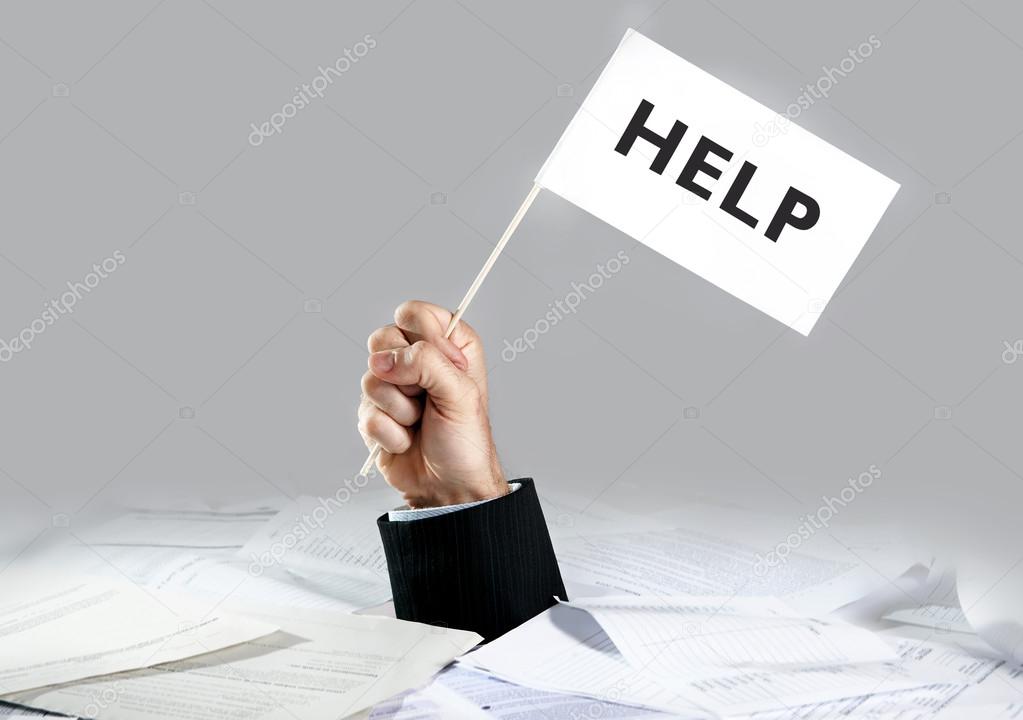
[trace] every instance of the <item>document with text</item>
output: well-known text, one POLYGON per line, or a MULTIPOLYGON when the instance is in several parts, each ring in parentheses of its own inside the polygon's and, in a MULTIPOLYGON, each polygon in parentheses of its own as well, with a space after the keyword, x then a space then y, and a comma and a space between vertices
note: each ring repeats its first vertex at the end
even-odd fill
POLYGON ((223 613, 207 615, 182 598, 156 595, 134 585, 91 579, 76 579, 65 584, 21 578, 0 595, 0 695, 60 683, 179 660, 253 640, 274 632, 278 628, 270 622, 223 613))
MULTIPOLYGON (((20 694, 11 700, 27 705, 76 716, 96 697, 110 699, 92 715, 101 720, 162 720, 171 716, 180 720, 210 720, 239 716, 251 720, 337 720, 372 706, 395 695, 425 683, 452 660, 476 645, 481 639, 478 634, 384 618, 309 610, 299 613, 287 608, 272 610, 260 608, 245 613, 250 618, 279 626, 281 631, 259 639, 205 655, 141 670, 20 694)), ((236 612, 246 610, 240 603, 231 607, 236 612)))

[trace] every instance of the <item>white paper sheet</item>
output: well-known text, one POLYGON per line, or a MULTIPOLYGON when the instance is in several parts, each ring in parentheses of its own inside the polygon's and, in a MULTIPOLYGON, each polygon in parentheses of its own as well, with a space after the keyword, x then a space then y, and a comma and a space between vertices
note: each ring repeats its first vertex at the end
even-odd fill
MULTIPOLYGON (((950 708, 968 707, 977 705, 998 706, 1003 709, 998 712, 1005 712, 1008 707, 1015 706, 1017 713, 1023 705, 1023 666, 999 661, 995 669, 987 675, 977 678, 973 684, 967 687, 948 704, 950 708)), ((978 714, 973 717, 988 717, 978 714)))
POLYGON ((750 545, 692 529, 678 528, 670 530, 562 536, 555 541, 556 552, 569 595, 624 594, 663 596, 679 595, 740 596, 777 596, 806 614, 823 614, 862 597, 884 580, 850 554, 844 559, 820 557, 799 552, 790 553, 784 564, 764 574, 757 574, 757 550, 750 545))
POLYGON ((980 718, 987 720, 1018 720, 1023 717, 1023 700, 1003 703, 988 704, 980 706, 968 706, 964 707, 950 706, 935 717, 941 720, 976 720, 980 718))
POLYGON ((253 617, 280 625, 282 631, 253 642, 184 661, 80 683, 17 695, 17 702, 75 715, 97 695, 109 700, 93 714, 95 718, 123 720, 220 720, 226 717, 242 717, 248 720, 334 720, 351 715, 408 689, 422 685, 448 663, 480 641, 477 634, 383 618, 287 609, 270 610, 253 611, 253 617))
POLYGON ((602 629, 587 612, 559 604, 461 659, 459 664, 483 670, 511 682, 548 691, 581 695, 603 702, 610 701, 674 713, 685 718, 709 718, 709 714, 655 682, 645 673, 637 672, 628 664, 602 629))
POLYGON ((914 687, 930 682, 916 680, 893 664, 898 655, 879 636, 846 623, 798 617, 782 604, 763 598, 604 598, 578 600, 571 604, 592 614, 633 669, 647 673, 664 687, 702 707, 723 714, 735 714, 846 697, 874 690, 883 681, 895 688, 914 687))
POLYGON ((41 717, 59 718, 64 716, 47 713, 44 711, 37 711, 5 703, 0 703, 0 716, 6 720, 19 720, 29 718, 36 720, 41 717))
POLYGON ((890 621, 953 632, 972 633, 973 631, 961 608, 953 606, 931 604, 913 608, 900 609, 887 613, 883 618, 890 621))
POLYGON ((239 552, 239 557, 246 560, 250 574, 262 574, 282 569, 309 582, 326 582, 336 590, 347 586, 350 590, 339 597, 354 607, 365 607, 382 603, 390 598, 390 588, 383 549, 376 523, 377 518, 395 503, 395 495, 389 488, 373 489, 367 488, 349 495, 345 503, 335 498, 319 498, 303 496, 287 506, 269 523, 258 530, 239 552))
POLYGON ((717 679, 694 680, 685 689, 684 695, 654 679, 649 671, 634 669, 588 612, 560 604, 467 656, 460 663, 491 672, 503 679, 532 687, 607 700, 612 692, 614 701, 694 717, 717 713, 723 715, 744 715, 769 709, 783 709, 841 698, 922 687, 954 677, 947 669, 907 667, 895 662, 755 672, 723 671, 717 679))
MULTIPOLYGON (((893 637, 892 642, 900 656, 900 664, 916 676, 944 678, 944 681, 918 688, 892 692, 877 692, 867 695, 777 711, 752 714, 752 720, 842 720, 849 717, 892 718, 899 720, 927 720, 946 717, 945 710, 949 708, 972 708, 989 703, 1008 702, 1019 696, 1020 691, 1012 686, 1013 681, 1001 660, 983 657, 953 646, 917 639, 901 639, 893 637)), ((971 717, 988 717, 981 713, 971 717)))
POLYGON ((42 686, 178 660, 255 639, 275 631, 276 627, 265 622, 219 613, 207 616, 179 598, 157 597, 133 585, 93 579, 74 579, 60 583, 20 577, 6 580, 12 584, 0 597, 0 695, 42 686))
POLYGON ((219 559, 190 555, 180 555, 149 570, 146 585, 157 590, 186 593, 208 608, 216 607, 227 598, 241 602, 349 612, 385 602, 390 596, 389 588, 383 588, 377 578, 354 573, 348 577, 325 573, 315 574, 305 577, 280 568, 272 568, 257 575, 251 573, 250 566, 242 561, 219 559))
POLYGON ((719 677, 721 669, 777 669, 828 666, 891 661, 897 657, 891 647, 875 634, 842 622, 800 617, 779 601, 769 598, 730 598, 696 597, 642 598, 625 596, 579 599, 567 604, 591 613, 630 664, 665 679, 684 678, 681 687, 688 687, 693 679, 704 677, 719 677))
POLYGON ((456 667, 444 671, 431 684, 420 690, 392 700, 377 707, 371 715, 372 720, 417 720, 429 718, 440 718, 520 720, 531 717, 547 720, 578 720, 585 718, 596 720, 668 720, 671 716, 655 711, 614 703, 597 701, 587 697, 542 691, 510 683, 476 671, 456 667))
POLYGON ((128 509, 103 524, 80 531, 82 541, 93 546, 137 546, 226 549, 242 547, 247 540, 277 513, 264 507, 234 511, 157 509, 128 509))
POLYGON ((381 584, 377 579, 346 578, 326 573, 318 573, 305 577, 281 567, 272 567, 253 574, 249 563, 237 557, 237 549, 198 548, 192 549, 146 545, 107 545, 95 546, 71 545, 49 552, 35 561, 38 566, 49 568, 53 573, 70 572, 104 577, 116 581, 128 580, 153 591, 170 591, 189 596, 198 606, 210 609, 218 607, 225 598, 261 603, 314 609, 352 611, 380 604, 381 584))

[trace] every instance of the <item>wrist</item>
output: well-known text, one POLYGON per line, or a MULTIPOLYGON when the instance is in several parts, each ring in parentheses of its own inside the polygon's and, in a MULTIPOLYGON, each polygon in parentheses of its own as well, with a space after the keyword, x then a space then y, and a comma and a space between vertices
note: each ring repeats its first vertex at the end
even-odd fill
POLYGON ((510 489, 503 472, 499 467, 488 474, 486 478, 480 478, 473 482, 456 482, 443 487, 437 487, 428 495, 415 498, 407 498, 407 502, 410 507, 415 509, 459 505, 495 499, 503 496, 509 493, 510 489))

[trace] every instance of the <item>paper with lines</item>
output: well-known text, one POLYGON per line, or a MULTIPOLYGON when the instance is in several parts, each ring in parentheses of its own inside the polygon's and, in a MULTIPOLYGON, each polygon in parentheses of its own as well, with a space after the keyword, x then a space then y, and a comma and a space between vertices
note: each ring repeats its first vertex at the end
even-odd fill
POLYGON ((571 604, 592 614, 633 669, 644 673, 667 690, 703 708, 724 715, 748 713, 771 708, 782 708, 874 692, 883 684, 895 689, 923 685, 892 663, 898 655, 876 635, 847 624, 798 617, 776 600, 761 598, 714 599, 685 597, 658 600, 631 597, 595 598, 571 604))
POLYGON ((276 625, 222 612, 208 613, 184 597, 158 596, 132 584, 63 575, 59 580, 32 573, 12 574, 0 593, 0 695, 185 659, 267 636, 277 630, 276 625))
POLYGON ((885 615, 883 619, 906 624, 938 629, 942 631, 966 633, 972 633, 973 629, 962 610, 957 606, 951 606, 935 604, 931 604, 918 607, 895 610, 885 615))
POLYGON ((621 596, 578 600, 568 604, 589 612, 602 627, 628 662, 665 678, 683 677, 687 681, 700 676, 716 677, 722 668, 767 669, 892 661, 898 658, 890 646, 871 632, 842 622, 800 617, 779 601, 769 598, 736 598, 684 597, 660 598, 621 596))
POLYGON ((783 708, 924 687, 938 683, 972 683, 984 678, 996 667, 989 660, 973 657, 956 649, 912 640, 890 645, 874 634, 843 622, 799 617, 779 602, 767 599, 641 598, 595 598, 571 603, 593 615, 631 667, 649 674, 666 689, 709 710, 725 715, 748 713, 773 707, 783 708))
POLYGON ((723 668, 713 677, 663 679, 647 669, 633 666, 588 612, 562 603, 458 661, 521 685, 676 713, 685 719, 781 710, 857 696, 917 688, 950 678, 949 673, 921 673, 917 667, 896 661, 778 669, 743 669, 723 668))
POLYGON ((382 545, 376 525, 376 519, 395 504, 394 492, 388 487, 362 489, 356 494, 344 488, 338 491, 341 498, 330 496, 324 498, 301 496, 289 504, 274 518, 253 535, 239 552, 256 570, 276 566, 303 573, 329 574, 375 579, 387 586, 387 570, 382 545))
MULTIPOLYGON (((877 638, 865 639, 856 635, 865 631, 849 628, 855 632, 799 628, 804 636, 816 637, 816 630, 832 642, 813 648, 800 648, 798 642, 787 648, 777 648, 775 657, 785 661, 735 667, 719 664, 712 674, 703 667, 672 675, 671 665, 658 662, 655 651, 631 640, 619 647, 589 612, 563 603, 459 661, 520 684, 678 713, 685 717, 746 714, 783 709, 875 693, 912 689, 949 679, 949 673, 922 673, 914 666, 901 664, 895 651, 877 638), (851 658, 847 664, 792 665, 791 659, 812 657, 833 660, 838 657, 851 658)), ((734 649, 731 656, 741 662, 762 658, 762 652, 752 645, 743 652, 734 649)), ((730 600, 733 610, 748 609, 762 601, 757 599, 730 600)), ((619 600, 650 603, 650 598, 628 598, 619 600)), ((701 651, 696 650, 682 666, 686 668, 701 651)), ((655 642, 672 636, 664 634, 651 637, 655 642)), ((771 618, 791 622, 791 615, 771 618)), ((696 598, 696 603, 706 603, 706 598, 696 598)))
MULTIPOLYGON (((745 522, 756 524, 760 520, 755 516, 735 516, 709 507, 704 518, 686 518, 688 527, 617 533, 599 532, 555 537, 555 547, 569 596, 623 595, 775 596, 808 615, 830 612, 875 590, 886 578, 848 551, 837 557, 818 556, 803 552, 790 552, 785 562, 765 573, 758 571, 758 549, 751 541, 741 542, 709 529, 695 529, 696 524, 713 517, 719 527, 734 527, 745 522)), ((895 577, 913 563, 908 562, 903 568, 888 568, 895 577)), ((867 552, 858 548, 861 558, 867 552)))
POLYGON ((104 546, 117 547, 133 546, 166 547, 192 549, 200 548, 215 549, 240 548, 250 536, 267 523, 278 512, 264 504, 235 510, 165 509, 130 508, 100 526, 84 528, 80 536, 83 541, 94 547, 104 546))
POLYGON ((482 640, 476 633, 384 618, 289 608, 250 607, 241 602, 232 606, 233 611, 282 628, 269 636, 210 653, 148 669, 98 677, 86 682, 48 687, 15 696, 12 701, 97 720, 218 720, 222 718, 258 720, 339 720, 411 688, 423 685, 454 658, 482 640))
POLYGON ((437 676, 432 683, 413 692, 397 697, 377 706, 370 715, 370 720, 434 720, 438 718, 458 718, 462 720, 522 720, 526 718, 539 718, 546 720, 670 720, 677 716, 610 702, 595 702, 592 698, 560 693, 554 693, 509 683, 474 670, 455 667, 446 670, 437 676))
POLYGON ((900 664, 918 676, 934 678, 936 683, 913 689, 893 692, 881 692, 795 708, 754 714, 750 720, 843 720, 850 717, 889 718, 900 720, 945 720, 950 717, 995 717, 986 713, 987 708, 1002 703, 1008 704, 1023 697, 1016 673, 1001 660, 981 657, 955 646, 906 638, 892 638, 893 644, 900 657, 900 664), (960 709, 977 713, 959 715, 960 709))
POLYGON ((514 683, 544 690, 587 696, 604 702, 611 701, 675 713, 684 718, 696 719, 712 717, 709 713, 700 710, 687 700, 668 690, 644 673, 635 671, 625 660, 605 633, 587 612, 564 605, 556 605, 510 632, 460 659, 459 664, 474 667, 514 683))

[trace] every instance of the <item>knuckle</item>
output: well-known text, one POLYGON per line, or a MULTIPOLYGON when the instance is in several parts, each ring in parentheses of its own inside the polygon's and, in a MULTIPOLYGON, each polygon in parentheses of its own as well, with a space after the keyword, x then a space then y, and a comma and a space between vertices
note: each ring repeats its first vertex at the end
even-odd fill
POLYGON ((365 413, 367 413, 373 405, 370 400, 366 394, 362 394, 357 411, 357 417, 361 419, 365 413))
POLYGON ((375 352, 378 347, 380 347, 387 332, 387 328, 378 328, 370 334, 367 340, 367 348, 370 353, 375 352))
POLYGON ((406 352, 406 358, 408 363, 414 366, 422 364, 428 359, 432 346, 426 341, 420 340, 410 346, 406 352))
POLYGON ((362 419, 366 434, 375 438, 381 434, 384 426, 382 412, 373 407, 362 419))
POLYGON ((471 340, 479 340, 480 336, 479 335, 472 325, 461 319, 458 326, 463 333, 471 340))
POLYGON ((377 378, 370 372, 367 371, 361 378, 361 389, 364 395, 369 396, 376 387, 376 382, 377 378))
POLYGON ((395 323, 400 327, 406 327, 412 324, 421 312, 422 303, 419 301, 412 300, 404 302, 397 307, 394 314, 395 323))

